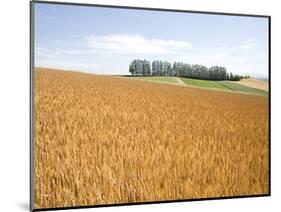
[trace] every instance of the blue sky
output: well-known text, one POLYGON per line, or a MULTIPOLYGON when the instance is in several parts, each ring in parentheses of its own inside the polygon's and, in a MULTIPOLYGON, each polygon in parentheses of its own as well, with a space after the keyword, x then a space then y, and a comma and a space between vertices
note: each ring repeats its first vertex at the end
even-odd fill
POLYGON ((268 20, 264 18, 229 16, 183 13, 104 8, 35 3, 35 66, 72 70, 76 70, 100 74, 129 74, 128 69, 129 63, 135 58, 152 60, 159 59, 170 61, 179 61, 194 64, 200 64, 208 66, 217 65, 226 67, 229 72, 240 74, 247 74, 258 77, 268 77, 268 20))

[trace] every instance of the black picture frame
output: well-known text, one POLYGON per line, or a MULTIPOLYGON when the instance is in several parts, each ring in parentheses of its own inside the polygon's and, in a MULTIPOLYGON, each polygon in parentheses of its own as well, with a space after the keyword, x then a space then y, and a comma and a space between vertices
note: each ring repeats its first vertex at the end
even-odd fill
POLYGON ((30 128, 30 137, 29 141, 30 157, 29 163, 30 167, 30 211, 41 211, 56 210, 79 209, 94 208, 101 207, 124 206, 134 205, 153 204, 168 203, 185 202, 194 201, 217 200, 229 199, 246 198, 263 197, 267 197, 271 196, 271 15, 244 14, 238 13, 215 12, 205 11, 183 10, 175 9, 153 8, 140 7, 112 5, 93 4, 85 3, 77 3, 63 2, 49 1, 33 0, 29 2, 30 6, 30 71, 29 75, 30 81, 29 86, 30 104, 29 108, 30 118, 29 122, 30 128), (68 207, 46 208, 34 208, 34 163, 34 117, 34 76, 33 72, 34 68, 34 23, 34 3, 47 4, 67 5, 76 6, 83 6, 92 7, 111 8, 137 10, 163 11, 168 12, 192 13, 199 14, 217 15, 230 16, 236 16, 253 17, 268 18, 268 87, 268 105, 269 109, 268 124, 269 129, 268 134, 268 162, 268 166, 269 170, 268 175, 268 194, 248 195, 243 195, 223 197, 211 197, 207 198, 187 199, 157 201, 141 202, 129 203, 111 204, 91 205, 68 207))

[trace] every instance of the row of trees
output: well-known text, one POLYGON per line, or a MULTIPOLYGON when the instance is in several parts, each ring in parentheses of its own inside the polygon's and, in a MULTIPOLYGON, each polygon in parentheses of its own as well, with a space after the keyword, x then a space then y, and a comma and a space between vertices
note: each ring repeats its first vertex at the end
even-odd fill
POLYGON ((226 80, 239 81, 244 76, 228 74, 225 67, 215 66, 208 68, 202 65, 193 65, 181 62, 174 62, 172 65, 170 62, 158 60, 154 60, 151 65, 148 60, 135 59, 131 63, 129 67, 129 72, 134 76, 169 76, 186 77, 198 79, 213 80, 226 80))

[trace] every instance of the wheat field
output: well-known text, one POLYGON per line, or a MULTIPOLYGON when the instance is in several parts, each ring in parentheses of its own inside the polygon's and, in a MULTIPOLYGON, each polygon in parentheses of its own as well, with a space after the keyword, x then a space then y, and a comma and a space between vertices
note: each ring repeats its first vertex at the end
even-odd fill
POLYGON ((268 111, 268 97, 249 95, 192 88, 172 85, 156 84, 149 82, 75 72, 35 68, 35 120, 34 159, 35 175, 35 208, 46 208, 156 201, 248 195, 268 194, 268 171, 268 111))

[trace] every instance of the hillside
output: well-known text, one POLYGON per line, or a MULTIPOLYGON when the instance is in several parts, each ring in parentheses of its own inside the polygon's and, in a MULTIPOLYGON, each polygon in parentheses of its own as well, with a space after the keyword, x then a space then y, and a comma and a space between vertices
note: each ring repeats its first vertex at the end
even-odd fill
POLYGON ((152 76, 148 77, 127 77, 127 79, 133 79, 147 81, 156 83, 160 83, 178 85, 185 85, 191 87, 208 89, 222 91, 235 92, 252 95, 260 95, 264 96, 268 95, 268 91, 265 88, 267 83, 262 81, 259 82, 258 80, 254 81, 255 80, 251 81, 243 80, 237 82, 233 81, 224 81, 204 80, 194 79, 190 78, 178 77, 152 76))
POLYGON ((202 198, 266 194, 268 191, 268 98, 263 96, 247 95, 231 92, 221 92, 205 89, 148 82, 140 80, 129 80, 124 78, 37 68, 35 72, 35 121, 35 204, 36 208, 110 204, 202 198))
POLYGON ((243 79, 239 81, 235 82, 235 83, 246 86, 262 90, 267 91, 268 91, 268 81, 256 79, 254 78, 250 78, 246 79, 243 79))

